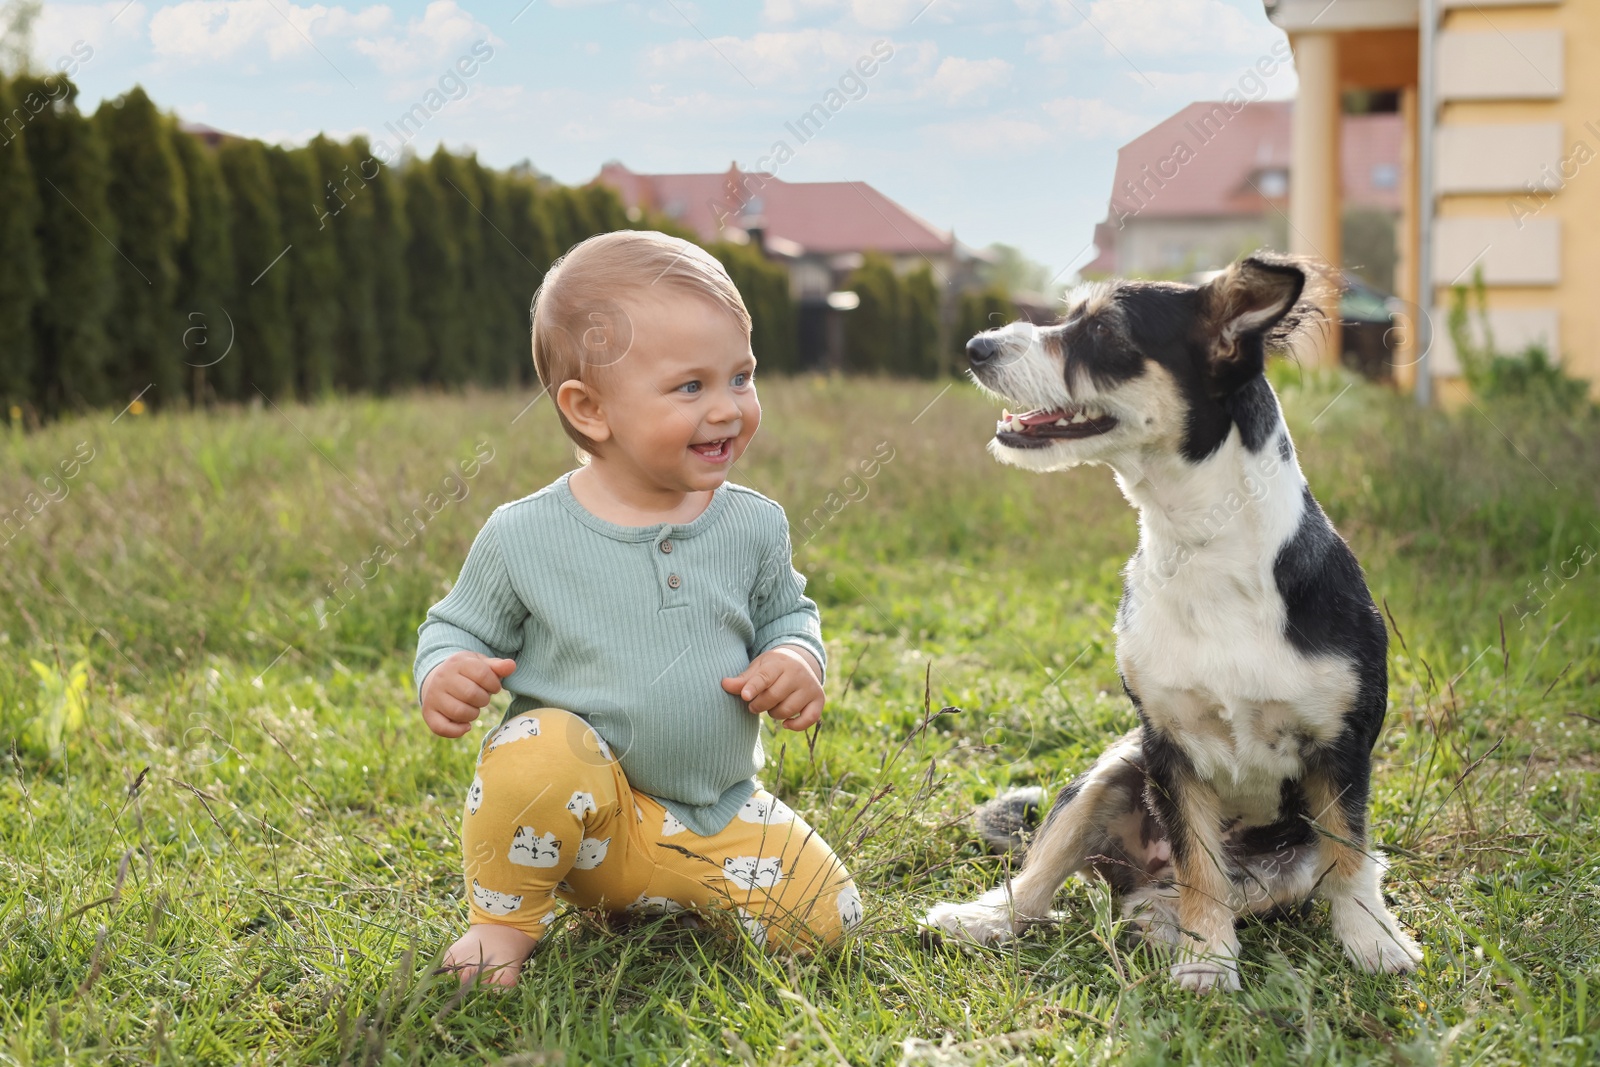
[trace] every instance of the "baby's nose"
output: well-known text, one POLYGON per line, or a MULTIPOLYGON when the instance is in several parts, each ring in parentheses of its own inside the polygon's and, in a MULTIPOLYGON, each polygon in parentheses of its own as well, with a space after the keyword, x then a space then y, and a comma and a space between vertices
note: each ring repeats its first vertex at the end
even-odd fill
POLYGON ((730 396, 724 394, 712 408, 709 416, 713 421, 724 422, 738 421, 742 415, 742 410, 736 400, 730 396))

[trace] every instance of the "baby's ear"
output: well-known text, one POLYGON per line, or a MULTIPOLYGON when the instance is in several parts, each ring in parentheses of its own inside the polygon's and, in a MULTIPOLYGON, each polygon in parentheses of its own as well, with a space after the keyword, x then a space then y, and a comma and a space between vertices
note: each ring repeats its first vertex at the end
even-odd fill
POLYGON ((1264 369, 1265 342, 1271 332, 1293 311, 1307 285, 1307 272, 1298 259, 1258 252, 1229 266, 1220 275, 1201 286, 1197 326, 1209 373, 1221 393, 1230 392, 1264 369))
POLYGON ((567 422, 592 441, 603 442, 610 438, 611 430, 602 409, 597 392, 578 378, 573 378, 561 383, 556 389, 554 400, 567 422))

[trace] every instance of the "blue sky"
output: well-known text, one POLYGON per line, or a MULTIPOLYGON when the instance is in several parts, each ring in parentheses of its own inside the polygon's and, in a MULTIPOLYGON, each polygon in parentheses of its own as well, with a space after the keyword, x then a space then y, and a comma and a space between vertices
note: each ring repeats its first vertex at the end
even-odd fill
MULTIPOLYGON (((440 105, 411 144, 425 154, 440 142, 500 167, 525 159, 564 182, 586 182, 611 158, 641 172, 723 170, 733 161, 752 169, 782 138, 795 152, 777 171, 788 180, 863 180, 972 245, 1003 241, 1066 273, 1088 261, 1093 224, 1105 215, 1117 147, 1192 100, 1222 98, 1282 37, 1255 0, 747 0, 536 0, 408 2, 301 6, 286 0, 115 0, 102 4, 46 3, 34 35, 37 65, 51 68, 81 40, 94 51, 76 73, 86 108, 140 83, 162 107, 231 132, 293 145, 317 133, 384 135, 385 125, 420 101, 440 105), (838 107, 820 134, 801 144, 785 127, 818 102, 838 107), (868 78, 852 71, 876 46, 891 53, 868 78), (450 70, 464 56, 475 73, 456 82, 450 70), (470 63, 476 42, 487 61, 470 63)), ((1270 79, 1265 97, 1293 96, 1294 74, 1286 68, 1270 79)))

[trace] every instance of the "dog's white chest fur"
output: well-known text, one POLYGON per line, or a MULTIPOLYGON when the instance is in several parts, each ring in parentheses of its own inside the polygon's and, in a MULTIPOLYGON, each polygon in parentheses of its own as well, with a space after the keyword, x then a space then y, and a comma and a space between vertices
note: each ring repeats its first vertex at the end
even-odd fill
POLYGON ((1125 572, 1127 596, 1117 621, 1117 664, 1152 724, 1180 745, 1195 767, 1242 816, 1272 816, 1280 781, 1302 773, 1301 751, 1311 742, 1327 742, 1338 730, 1357 681, 1350 663, 1341 657, 1307 656, 1285 639, 1287 611, 1272 570, 1281 546, 1295 534, 1303 515, 1303 478, 1295 462, 1266 449, 1267 460, 1243 450, 1236 433, 1203 464, 1118 474, 1124 492, 1140 511, 1141 545, 1125 572))

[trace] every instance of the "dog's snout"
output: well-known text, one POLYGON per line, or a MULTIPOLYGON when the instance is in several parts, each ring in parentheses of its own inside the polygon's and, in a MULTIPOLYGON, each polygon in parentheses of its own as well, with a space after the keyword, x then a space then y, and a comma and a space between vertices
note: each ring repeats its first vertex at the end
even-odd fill
POLYGON ((1000 352, 1000 343, 998 339, 981 333, 969 340, 966 346, 966 351, 969 361, 974 367, 983 365, 994 359, 1000 352))

